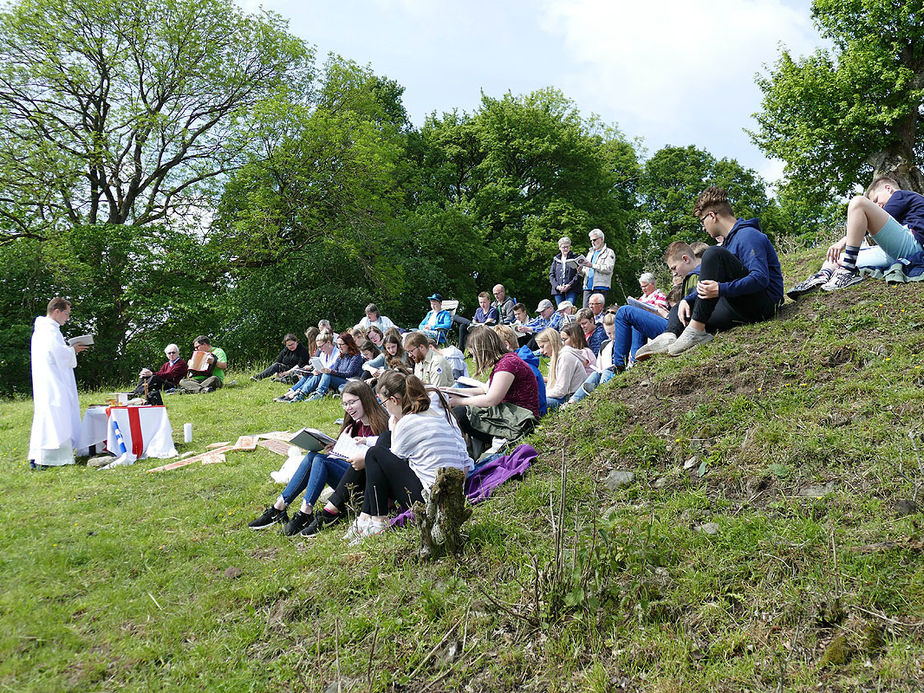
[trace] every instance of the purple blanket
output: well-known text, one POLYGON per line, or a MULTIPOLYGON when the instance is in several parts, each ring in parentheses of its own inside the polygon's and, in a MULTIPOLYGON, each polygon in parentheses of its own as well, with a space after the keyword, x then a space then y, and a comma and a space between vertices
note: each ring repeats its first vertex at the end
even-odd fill
MULTIPOLYGON (((532 464, 539 454, 532 446, 523 444, 517 447, 511 454, 488 461, 470 473, 465 482, 465 496, 470 503, 475 504, 487 499, 497 487, 514 477, 520 477, 532 464)), ((413 511, 407 510, 394 518, 389 522, 392 527, 398 526, 402 527, 414 518, 413 511)))

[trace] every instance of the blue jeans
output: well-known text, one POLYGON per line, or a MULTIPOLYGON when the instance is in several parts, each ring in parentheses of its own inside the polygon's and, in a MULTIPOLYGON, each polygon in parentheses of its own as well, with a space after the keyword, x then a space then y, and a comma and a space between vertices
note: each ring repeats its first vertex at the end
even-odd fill
POLYGON ((570 396, 564 396, 560 398, 552 397, 547 397, 546 400, 547 408, 549 412, 553 411, 561 406, 570 399, 570 396))
POLYGON ((315 375, 310 376, 304 376, 290 389, 298 394, 300 392, 304 395, 308 395, 316 390, 321 379, 321 376, 315 375))
POLYGON ((578 292, 575 288, 563 294, 553 294, 556 306, 560 305, 562 301, 566 300, 570 301, 573 305, 577 306, 577 302, 578 292))
POLYGON ((593 392, 598 386, 603 384, 615 377, 615 371, 611 370, 607 370, 602 373, 594 372, 589 375, 584 382, 572 396, 569 402, 574 403, 579 402, 593 392))
POLYGON ((350 465, 348 461, 340 458, 328 456, 319 452, 309 452, 305 456, 281 495, 287 506, 304 490, 305 494, 304 500, 309 505, 313 505, 317 501, 326 483, 334 489, 350 465))
POLYGON ((620 306, 615 316, 615 332, 613 346, 613 364, 619 366, 627 366, 630 353, 633 358, 636 350, 643 345, 647 339, 653 339, 665 331, 667 327, 667 319, 643 309, 633 306, 620 306))
POLYGON ((316 389, 316 392, 321 395, 326 395, 332 385, 334 389, 337 393, 346 383, 348 379, 328 374, 322 374, 316 389))

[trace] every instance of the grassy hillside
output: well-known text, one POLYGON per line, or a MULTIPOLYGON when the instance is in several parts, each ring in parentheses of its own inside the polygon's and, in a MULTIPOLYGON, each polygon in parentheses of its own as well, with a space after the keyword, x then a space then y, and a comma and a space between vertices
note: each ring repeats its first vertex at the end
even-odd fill
MULTIPOLYGON (((548 418, 531 441, 542 453, 533 472, 475 509, 462 557, 430 564, 417 562, 414 529, 374 538, 358 548, 344 546, 339 528, 310 541, 247 531, 246 524, 280 491, 267 474, 283 460, 264 451, 233 453, 223 465, 195 466, 164 474, 144 474, 156 461, 102 473, 82 467, 30 473, 24 458, 32 403, 5 402, 0 415, 0 447, 7 501, 0 512, 0 684, 15 690, 115 689, 322 690, 339 679, 346 690, 465 691, 561 691, 920 690, 924 685, 924 539, 921 532, 923 475, 924 285, 888 287, 869 281, 840 293, 808 296, 768 323, 736 329, 683 358, 652 360, 620 376, 583 403, 548 418)), ((333 402, 284 406, 269 402, 279 386, 247 383, 237 388, 167 400, 174 428, 195 420, 197 441, 181 451, 242 434, 314 424, 332 432, 340 408, 333 402)), ((787 280, 801 279, 811 259, 807 253, 785 258, 787 280)))

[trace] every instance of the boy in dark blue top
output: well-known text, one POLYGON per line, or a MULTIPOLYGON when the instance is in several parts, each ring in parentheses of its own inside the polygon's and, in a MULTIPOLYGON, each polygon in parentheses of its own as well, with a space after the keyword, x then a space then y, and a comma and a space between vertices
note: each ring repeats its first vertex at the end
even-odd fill
POLYGON ((648 345, 650 354, 666 352, 675 356, 712 339, 712 332, 731 328, 734 323, 749 323, 767 319, 772 316, 783 299, 783 280, 778 257, 770 241, 761 231, 757 219, 743 220, 735 217, 724 189, 710 186, 699 197, 693 210, 704 230, 713 238, 724 237, 723 245, 710 247, 703 253, 699 280, 695 290, 677 304, 676 320, 669 321, 667 332, 648 345))
POLYGON ((857 267, 891 266, 899 259, 908 258, 924 250, 924 197, 915 192, 902 190, 893 178, 882 177, 873 181, 863 196, 854 197, 848 205, 847 222, 847 235, 829 248, 822 269, 788 291, 787 295, 794 299, 820 286, 822 290, 829 291, 845 288, 862 280, 857 267), (860 248, 867 232, 875 240, 876 246, 860 248))

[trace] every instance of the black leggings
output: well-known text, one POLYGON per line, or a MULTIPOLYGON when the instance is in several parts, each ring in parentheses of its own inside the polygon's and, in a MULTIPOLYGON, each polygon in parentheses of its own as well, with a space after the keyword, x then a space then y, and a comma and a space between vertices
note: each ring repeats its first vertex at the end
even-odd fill
POLYGON ((393 499, 402 509, 409 509, 415 501, 423 501, 423 487, 418 477, 410 467, 407 460, 397 457, 389 449, 377 445, 366 453, 366 486, 363 504, 363 512, 373 516, 383 516, 388 514, 389 499, 393 499))
MULTIPOLYGON (((705 323, 707 331, 712 333, 729 329, 735 324, 751 323, 767 319, 773 315, 776 309, 776 304, 767 291, 762 290, 755 293, 732 297, 723 296, 711 299, 694 298, 692 305, 691 319, 705 323)), ((737 257, 723 247, 715 246, 707 249, 703 254, 699 281, 710 280, 718 282, 725 282, 746 277, 750 273, 737 257)), ((669 312, 667 330, 679 336, 685 327, 677 317, 677 305, 669 312)))
MULTIPOLYGON (((364 493, 366 486, 366 469, 355 470, 352 466, 348 466, 343 476, 327 501, 335 506, 341 514, 345 512, 347 503, 351 503, 353 499, 364 493)), ((386 430, 379 435, 375 445, 369 452, 379 447, 386 449, 390 448, 391 440, 391 432, 386 430)))

